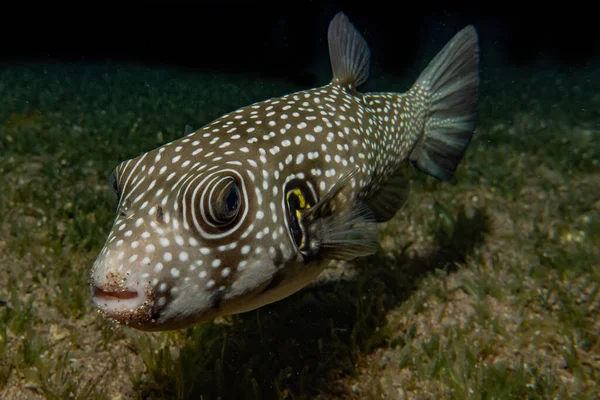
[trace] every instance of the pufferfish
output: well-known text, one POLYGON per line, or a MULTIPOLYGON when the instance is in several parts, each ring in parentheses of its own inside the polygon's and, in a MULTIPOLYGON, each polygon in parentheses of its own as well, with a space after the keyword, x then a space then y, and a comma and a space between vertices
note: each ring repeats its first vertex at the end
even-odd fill
POLYGON ((184 328, 225 315, 246 312, 287 297, 314 281, 331 260, 348 260, 377 252, 377 224, 391 219, 408 197, 409 185, 406 173, 407 163, 440 180, 451 179, 475 131, 478 89, 478 38, 472 25, 461 30, 448 42, 405 93, 361 93, 356 89, 368 79, 370 56, 368 44, 343 13, 338 13, 329 24, 328 42, 333 78, 327 85, 262 101, 236 110, 195 131, 188 130, 183 137, 117 165, 110 177, 111 184, 118 197, 117 214, 111 231, 92 268, 90 281, 92 300, 104 316, 140 330, 154 331, 184 328))

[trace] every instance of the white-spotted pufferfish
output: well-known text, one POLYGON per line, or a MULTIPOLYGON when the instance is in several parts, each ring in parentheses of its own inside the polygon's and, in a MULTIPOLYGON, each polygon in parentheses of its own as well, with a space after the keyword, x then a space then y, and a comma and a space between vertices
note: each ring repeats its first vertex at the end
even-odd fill
POLYGON ((168 330, 186 327, 229 314, 245 312, 287 297, 312 282, 332 259, 347 260, 377 251, 376 224, 391 219, 407 198, 409 185, 404 170, 409 161, 418 169, 441 180, 450 180, 475 131, 478 84, 478 38, 472 25, 458 32, 429 64, 406 93, 361 93, 356 89, 368 79, 370 51, 364 39, 342 12, 329 25, 328 38, 333 78, 330 84, 245 106, 219 118, 204 127, 115 167, 110 180, 119 200, 113 228, 91 271, 91 293, 95 304, 105 316, 142 330, 168 330))

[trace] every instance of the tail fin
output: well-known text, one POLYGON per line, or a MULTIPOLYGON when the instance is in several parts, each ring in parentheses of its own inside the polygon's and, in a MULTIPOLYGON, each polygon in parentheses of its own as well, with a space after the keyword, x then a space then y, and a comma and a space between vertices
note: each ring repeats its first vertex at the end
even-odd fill
POLYGON ((454 36, 429 64, 409 91, 420 97, 423 92, 428 93, 425 97, 426 110, 423 136, 410 155, 410 159, 417 168, 441 180, 447 180, 452 177, 470 141, 475 129, 477 110, 478 84, 478 41, 477 34, 473 26, 467 26, 454 36))

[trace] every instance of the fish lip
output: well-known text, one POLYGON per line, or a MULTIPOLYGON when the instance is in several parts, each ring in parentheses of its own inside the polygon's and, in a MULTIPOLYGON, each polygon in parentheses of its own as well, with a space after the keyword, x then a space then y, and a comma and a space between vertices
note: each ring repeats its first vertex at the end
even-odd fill
POLYGON ((151 294, 143 290, 137 290, 129 288, 113 290, 109 290, 93 283, 90 286, 90 291, 92 296, 92 300, 100 312, 103 316, 121 323, 136 325, 144 324, 152 318, 152 309, 154 304, 151 294))
POLYGON ((91 290, 93 299, 105 299, 110 300, 114 299, 119 300, 127 300, 134 299, 139 296, 137 291, 130 291, 126 290, 118 291, 107 291, 97 286, 92 285, 91 290))

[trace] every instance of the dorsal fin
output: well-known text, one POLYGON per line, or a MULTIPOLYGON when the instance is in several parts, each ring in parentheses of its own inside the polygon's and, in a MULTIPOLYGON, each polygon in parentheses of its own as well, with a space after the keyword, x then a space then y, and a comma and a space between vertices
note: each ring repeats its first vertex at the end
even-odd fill
POLYGON ((344 13, 340 12, 334 17, 329 26, 328 35, 329 50, 333 75, 333 82, 351 88, 355 88, 361 85, 367 80, 369 73, 370 51, 366 42, 344 13))

